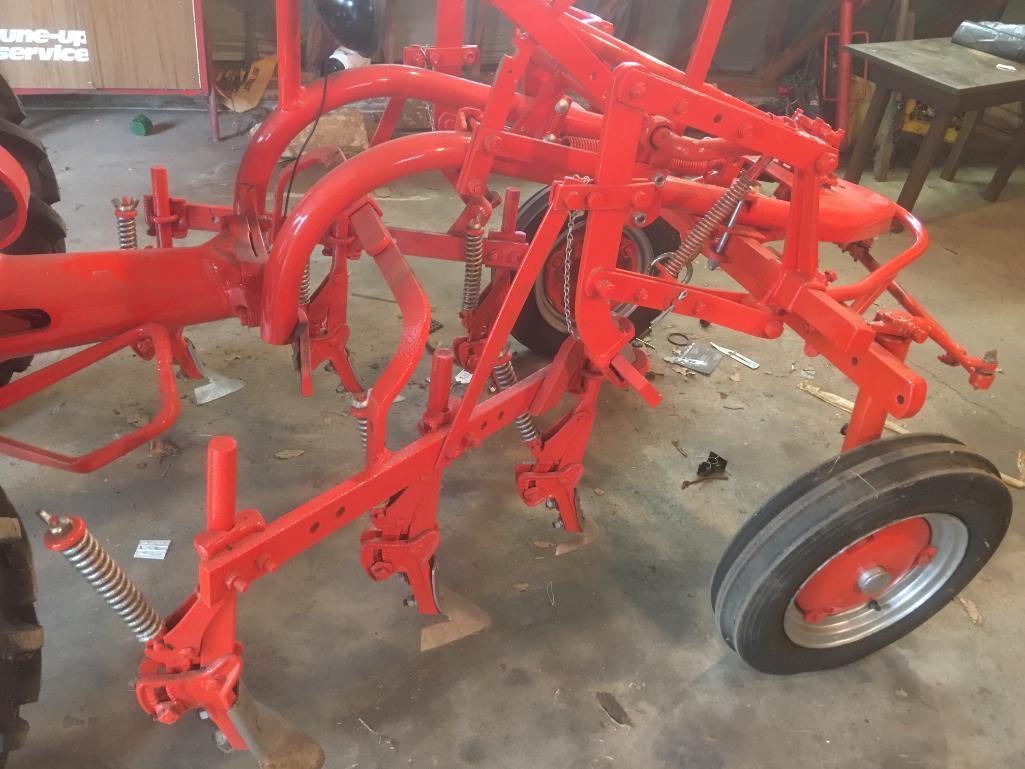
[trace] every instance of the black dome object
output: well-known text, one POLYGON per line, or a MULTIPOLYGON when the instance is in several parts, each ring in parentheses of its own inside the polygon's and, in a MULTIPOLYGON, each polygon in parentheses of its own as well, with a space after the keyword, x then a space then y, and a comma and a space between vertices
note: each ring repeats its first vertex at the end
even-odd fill
POLYGON ((376 53, 381 39, 385 0, 316 0, 316 7, 325 24, 345 47, 369 57, 376 53))

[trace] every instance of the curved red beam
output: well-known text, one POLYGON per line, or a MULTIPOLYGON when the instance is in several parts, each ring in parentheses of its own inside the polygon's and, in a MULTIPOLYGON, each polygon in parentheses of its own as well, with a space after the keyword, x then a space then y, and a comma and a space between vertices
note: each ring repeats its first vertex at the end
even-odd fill
MULTIPOLYGON (((483 108, 490 93, 490 86, 430 70, 400 65, 375 65, 370 67, 344 71, 328 77, 324 113, 361 100, 388 97, 412 98, 442 104, 455 104, 471 108, 483 108)), ((282 154, 294 138, 316 119, 324 94, 322 80, 303 88, 301 97, 285 109, 279 108, 272 113, 253 137, 241 161, 235 189, 235 209, 240 212, 253 205, 257 214, 265 214, 267 193, 272 175, 282 154)), ((601 126, 601 116, 575 107, 567 116, 567 132, 575 135, 597 137, 601 126)), ((525 97, 517 97, 511 113, 514 119, 526 110, 530 102, 525 97)))
POLYGON ((406 176, 430 171, 458 169, 464 160, 470 143, 470 135, 452 132, 433 132, 402 137, 371 148, 329 172, 312 187, 288 216, 275 240, 265 271, 262 300, 261 337, 270 344, 285 344, 290 342, 297 322, 300 281, 310 255, 330 226, 370 191, 406 176))
POLYGON ((895 218, 914 235, 915 240, 912 246, 877 269, 860 281, 849 285, 832 287, 827 292, 829 296, 838 301, 857 300, 852 309, 862 314, 893 282, 899 273, 919 258, 927 251, 930 242, 928 233, 922 223, 907 210, 899 206, 895 206, 895 218))

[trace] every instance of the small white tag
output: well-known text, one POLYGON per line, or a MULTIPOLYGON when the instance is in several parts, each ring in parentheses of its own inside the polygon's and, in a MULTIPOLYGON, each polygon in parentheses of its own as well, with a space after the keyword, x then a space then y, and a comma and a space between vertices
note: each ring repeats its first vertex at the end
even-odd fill
POLYGON ((456 383, 464 385, 469 384, 472 378, 472 373, 466 370, 460 370, 454 377, 456 383))
POLYGON ((171 544, 171 540, 150 540, 144 539, 140 540, 134 555, 136 559, 164 560, 171 544))

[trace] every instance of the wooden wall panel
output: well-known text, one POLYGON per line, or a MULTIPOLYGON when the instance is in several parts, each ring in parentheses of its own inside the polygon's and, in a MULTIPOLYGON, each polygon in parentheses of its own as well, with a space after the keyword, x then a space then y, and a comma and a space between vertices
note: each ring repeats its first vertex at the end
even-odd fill
POLYGON ((0 0, 0 73, 16 88, 67 89, 198 90, 200 86, 200 62, 193 0, 0 0), (41 57, 71 57, 70 49, 88 49, 88 61, 40 61, 41 57), (85 46, 81 45, 73 31, 85 32, 85 46), (44 41, 40 30, 50 31, 49 39, 44 41), (27 42, 22 30, 33 30, 27 42), (13 60, 30 56, 31 60, 13 60))

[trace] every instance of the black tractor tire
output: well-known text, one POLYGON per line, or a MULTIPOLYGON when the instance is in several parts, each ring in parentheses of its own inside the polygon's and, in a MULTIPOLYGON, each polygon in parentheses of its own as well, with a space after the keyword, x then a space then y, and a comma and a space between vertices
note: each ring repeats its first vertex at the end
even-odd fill
MULTIPOLYGON (((792 674, 837 668, 866 657, 905 636, 947 605, 982 569, 998 547, 1009 526, 1012 508, 1011 495, 993 464, 952 439, 932 434, 876 441, 827 462, 794 482, 771 500, 741 530, 724 555, 712 584, 715 618, 725 641, 753 668, 771 674, 792 674), (865 589, 859 603, 814 616, 797 602, 809 585, 842 557, 861 557, 874 539, 910 522, 928 524, 926 543, 933 552, 922 560, 911 560, 907 570, 894 576, 883 570, 884 583, 873 591, 865 589)), ((872 560, 870 568, 858 565, 859 575, 878 570, 872 560)), ((841 581, 853 590, 855 579, 841 581)))
MULTIPOLYGON (((25 171, 30 183, 31 195, 26 226, 16 241, 3 249, 6 254, 56 253, 65 251, 66 225, 52 206, 60 197, 56 178, 45 148, 32 134, 20 125, 25 116, 20 102, 4 80, 0 77, 0 148, 12 155, 25 171)), ((27 370, 32 360, 31 355, 11 360, 0 362, 0 386, 6 385, 15 374, 27 370)), ((31 308, 18 308, 13 314, 22 320, 28 320, 34 328, 48 323, 48 316, 31 308)), ((0 191, 0 219, 13 209, 13 200, 7 191, 0 191)))
POLYGON ((717 565, 711 582, 711 602, 714 610, 723 578, 744 548, 783 511, 801 497, 836 475, 846 471, 862 462, 882 455, 889 451, 927 443, 950 443, 956 445, 963 445, 958 441, 943 435, 922 433, 908 435, 873 441, 843 453, 801 476, 776 494, 742 525, 728 545, 717 565))
POLYGON ((0 119, 6 120, 16 124, 22 123, 26 116, 20 100, 6 81, 0 76, 0 119))
POLYGON ((41 651, 43 643, 43 631, 38 621, 34 606, 37 590, 29 540, 18 515, 4 492, 0 488, 0 769, 5 766, 9 753, 22 746, 27 735, 28 725, 20 716, 21 706, 38 700, 41 680, 41 651))
MULTIPOLYGON (((547 358, 554 358, 567 336, 565 322, 553 324, 539 303, 538 292, 532 290, 514 326, 512 336, 534 353, 547 358)), ((680 234, 664 219, 657 219, 645 228, 630 228, 625 232, 653 258, 676 250, 680 244, 680 234)), ((520 206, 517 221, 517 228, 526 234, 528 242, 533 239, 549 208, 549 187, 539 190, 520 206)), ((636 336, 645 336, 660 310, 638 307, 627 316, 634 326, 636 336)))

